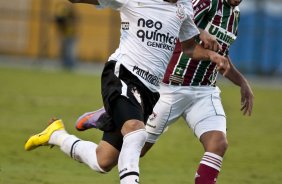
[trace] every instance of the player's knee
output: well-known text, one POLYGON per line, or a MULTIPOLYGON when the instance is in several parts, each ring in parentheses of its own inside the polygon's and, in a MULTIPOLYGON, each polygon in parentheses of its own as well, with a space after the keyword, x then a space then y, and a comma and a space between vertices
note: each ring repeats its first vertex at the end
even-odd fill
POLYGON ((145 129, 145 126, 143 122, 138 120, 129 120, 125 122, 123 126, 121 131, 123 135, 125 135, 131 132, 141 129, 145 129))
POLYGON ((228 142, 224 133, 217 131, 212 131, 204 134, 203 135, 201 138, 201 142, 202 142, 205 149, 205 151, 211 152, 216 154, 222 156, 224 155, 228 147, 228 142))
POLYGON ((109 172, 115 167, 117 163, 114 163, 106 161, 100 161, 99 164, 100 168, 105 172, 103 173, 109 172))
POLYGON ((214 153, 221 156, 225 156, 224 155, 228 147, 228 143, 226 139, 224 138, 220 139, 219 139, 214 142, 212 142, 210 146, 209 146, 207 151, 210 152, 214 153))
POLYGON ((228 142, 226 138, 223 138, 219 140, 216 146, 216 147, 218 151, 219 152, 223 154, 225 153, 228 148, 228 142))

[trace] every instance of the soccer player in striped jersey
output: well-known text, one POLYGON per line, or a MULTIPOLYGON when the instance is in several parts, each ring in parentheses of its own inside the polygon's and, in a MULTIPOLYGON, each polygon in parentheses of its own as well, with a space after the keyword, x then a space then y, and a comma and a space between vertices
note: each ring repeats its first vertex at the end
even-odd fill
MULTIPOLYGON (((164 77, 160 92, 160 98, 154 109, 153 113, 147 122, 146 129, 149 134, 147 141, 142 152, 143 156, 153 145, 167 126, 175 122, 178 118, 182 116, 204 146, 205 153, 200 163, 195 179, 195 184, 214 184, 221 167, 223 157, 227 148, 226 129, 226 119, 220 98, 220 91, 216 84, 216 80, 218 73, 216 65, 209 61, 200 61, 192 59, 182 52, 180 43, 177 43, 173 56, 169 64, 164 77)), ((243 114, 251 115, 253 103, 253 93, 247 81, 237 69, 232 64, 228 55, 230 45, 236 40, 240 12, 238 6, 241 0, 194 0, 193 2, 195 21, 199 28, 206 31, 215 36, 222 47, 220 54, 227 57, 230 61, 231 69, 225 76, 235 84, 241 87, 241 98, 243 114)), ((103 120, 103 116, 99 116, 105 112, 103 108, 95 112, 86 113, 78 119, 76 126, 77 130, 84 130, 90 128, 101 126, 100 122, 103 120)))
MULTIPOLYGON (((222 164, 223 157, 226 151, 228 145, 226 135, 226 118, 220 97, 220 91, 216 84, 216 80, 218 73, 217 67, 212 62, 204 60, 200 61, 192 59, 181 51, 181 46, 177 43, 173 56, 167 68, 160 90, 160 98, 153 110, 153 113, 147 122, 146 126, 146 130, 149 134, 146 145, 143 150, 143 154, 154 144, 160 135, 166 128, 169 125, 177 120, 181 116, 185 119, 188 125, 203 145, 205 152, 201 160, 195 176, 195 184, 215 184, 222 164)), ((193 5, 196 25, 200 28, 209 32, 210 34, 215 36, 222 47, 220 54, 228 58, 232 69, 224 76, 241 88, 241 109, 244 115, 246 114, 251 115, 253 103, 253 93, 247 81, 244 77, 232 64, 228 54, 230 45, 233 43, 237 36, 239 19, 240 14, 238 6, 242 0, 193 0, 193 5)))

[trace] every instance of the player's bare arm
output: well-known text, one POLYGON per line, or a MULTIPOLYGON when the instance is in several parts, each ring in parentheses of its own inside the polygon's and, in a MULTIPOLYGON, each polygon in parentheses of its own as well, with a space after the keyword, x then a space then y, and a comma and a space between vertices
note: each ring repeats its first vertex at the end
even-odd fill
POLYGON ((83 3, 88 4, 99 5, 99 4, 98 0, 69 0, 70 2, 75 3, 83 3))
MULTIPOLYGON (((235 85, 240 86, 241 96, 241 110, 243 113, 243 115, 251 115, 253 107, 253 103, 254 97, 252 90, 247 80, 237 69, 232 63, 230 57, 228 56, 227 58, 230 66, 230 70, 226 73, 225 77, 227 78, 235 84, 235 85)), ((221 74, 224 71, 220 71, 221 74)))
POLYGON ((195 38, 191 38, 191 39, 181 42, 181 44, 183 52, 193 59, 198 60, 209 60, 215 63, 216 63, 218 71, 219 70, 225 71, 223 73, 224 76, 227 73, 230 68, 230 66, 227 58, 222 56, 215 52, 204 48, 203 46, 197 43, 196 44, 195 38))
POLYGON ((210 34, 206 31, 202 29, 199 28, 200 33, 199 37, 202 42, 204 48, 207 49, 212 50, 216 52, 217 52, 222 49, 221 45, 217 42, 216 37, 210 34))

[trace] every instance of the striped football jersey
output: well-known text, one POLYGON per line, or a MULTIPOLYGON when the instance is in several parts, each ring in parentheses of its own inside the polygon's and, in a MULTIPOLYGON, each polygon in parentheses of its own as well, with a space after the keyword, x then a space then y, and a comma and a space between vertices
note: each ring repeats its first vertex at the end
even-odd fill
MULTIPOLYGON (((238 27, 240 12, 238 7, 232 7, 224 0, 193 0, 194 16, 196 25, 200 28, 205 30, 216 37, 218 42, 221 44, 222 48, 221 55, 228 55, 230 45, 233 43, 237 36, 238 27)), ((218 72, 216 69, 216 64, 210 61, 202 61, 194 60, 190 58, 186 55, 182 53, 180 43, 178 42, 175 49, 174 54, 170 61, 164 77, 163 82, 167 84, 190 86, 213 86, 215 85, 218 72)))

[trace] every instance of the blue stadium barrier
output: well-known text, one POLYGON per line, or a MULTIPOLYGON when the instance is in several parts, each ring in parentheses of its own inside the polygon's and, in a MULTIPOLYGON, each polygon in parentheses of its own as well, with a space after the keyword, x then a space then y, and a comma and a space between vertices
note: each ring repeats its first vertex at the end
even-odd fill
POLYGON ((238 37, 232 47, 231 45, 230 55, 235 66, 239 68, 242 72, 254 74, 260 74, 267 75, 271 74, 282 75, 282 10, 279 14, 271 12, 271 8, 267 10, 262 7, 264 9, 257 9, 253 11, 248 11, 242 12, 239 26, 239 30, 238 37))
POLYGON ((255 50, 255 41, 254 36, 249 36, 255 34, 255 16, 252 14, 243 14, 245 15, 241 15, 241 17, 238 31, 238 35, 237 39, 231 47, 230 54, 232 60, 235 65, 243 71, 247 71, 249 73, 253 73, 254 71, 253 65, 254 59, 254 55, 253 51, 255 50))

